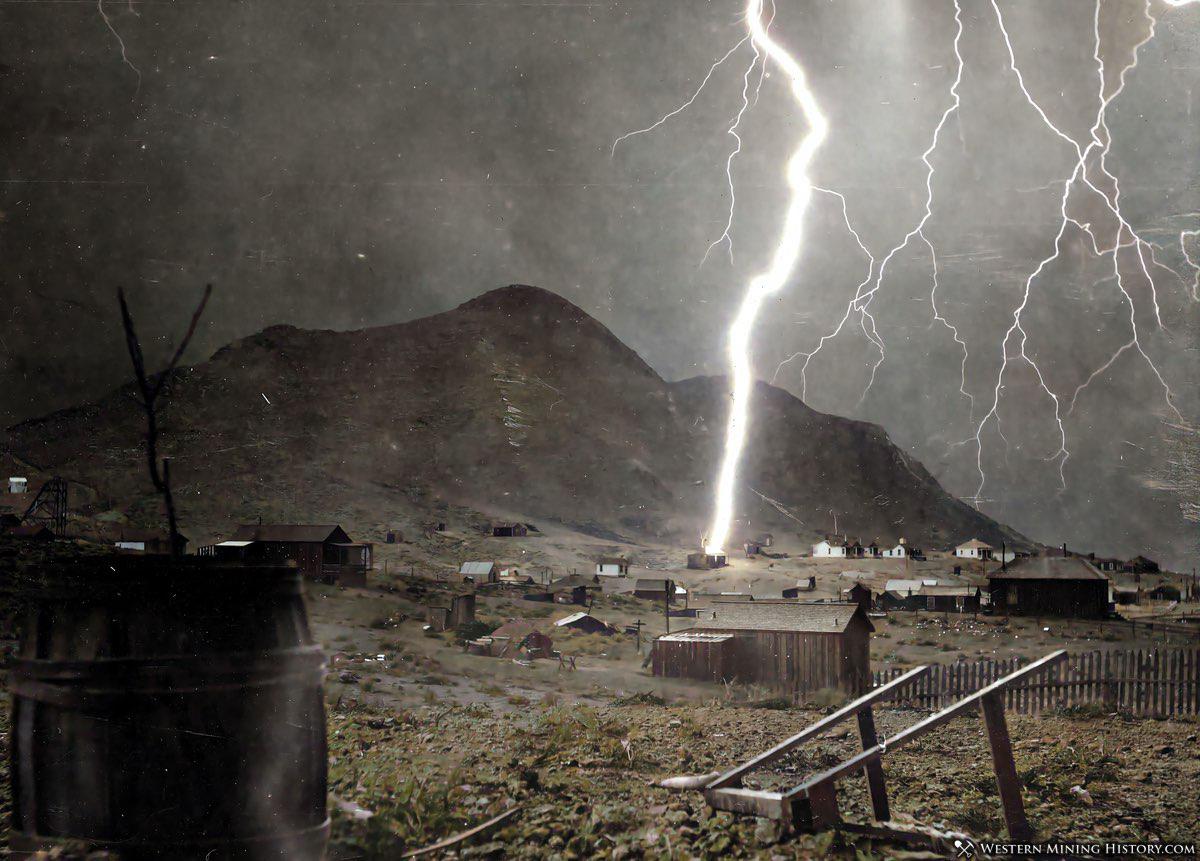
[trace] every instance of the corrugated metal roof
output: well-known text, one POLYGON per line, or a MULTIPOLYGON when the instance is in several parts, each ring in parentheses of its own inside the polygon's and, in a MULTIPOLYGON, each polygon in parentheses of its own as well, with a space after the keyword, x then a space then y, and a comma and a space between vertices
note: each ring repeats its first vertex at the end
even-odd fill
POLYGON ((238 526, 230 540, 307 543, 323 543, 327 541, 348 542, 350 537, 336 524, 322 524, 318 525, 300 524, 251 524, 238 526))
POLYGON ((714 610, 700 612, 694 627, 695 630, 710 629, 781 631, 817 633, 839 633, 844 631, 856 613, 861 611, 856 603, 827 603, 819 604, 797 603, 753 602, 722 604, 714 610))
POLYGON ((1063 557, 1039 556, 1020 559, 1008 564, 1007 568, 991 572, 988 576, 991 580, 1017 579, 1090 580, 1108 580, 1106 576, 1085 559, 1077 557, 1063 557))
POLYGON ((473 576, 486 575, 490 574, 496 563, 489 561, 471 561, 462 563, 459 570, 459 575, 473 576))
POLYGON ((735 636, 732 634, 726 634, 697 631, 683 631, 662 636, 656 639, 659 642, 708 642, 712 643, 728 641, 735 636))
POLYGON ((229 540, 220 542, 214 546, 223 547, 239 548, 248 546, 254 543, 253 541, 245 540, 229 540))

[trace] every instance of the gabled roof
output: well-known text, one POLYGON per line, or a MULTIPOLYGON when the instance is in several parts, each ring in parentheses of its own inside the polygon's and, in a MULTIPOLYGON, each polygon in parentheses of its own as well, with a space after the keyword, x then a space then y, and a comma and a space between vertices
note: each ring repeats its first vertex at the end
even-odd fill
POLYGON ((843 633, 856 615, 874 631, 857 603, 790 603, 756 602, 720 604, 715 610, 701 612, 692 630, 751 630, 814 633, 843 633))
POLYGON ((461 564, 459 571, 459 575, 472 576, 487 575, 491 573, 495 566, 495 563, 490 561, 469 561, 461 564))
POLYGON ((939 582, 935 579, 925 578, 923 579, 890 579, 886 581, 884 591, 889 592, 906 593, 911 592, 915 594, 921 591, 924 586, 935 586, 939 582))
POLYGON ((956 549, 994 549, 992 546, 976 538, 974 538, 957 546, 956 549))
POLYGON ((608 565, 629 566, 630 562, 627 558, 612 556, 602 556, 597 559, 597 564, 602 565, 608 565))
POLYGON ((1085 559, 1080 557, 1063 557, 1040 556, 1016 559, 1005 568, 988 573, 989 580, 1005 580, 1012 579, 1035 580, 1043 579, 1064 580, 1109 580, 1106 576, 1085 559))
POLYGON ((599 625, 606 627, 611 627, 606 623, 586 612, 581 611, 569 615, 558 620, 554 623, 556 627, 567 627, 584 620, 589 619, 599 625))
POLYGON ((333 524, 311 525, 285 524, 251 524, 238 526, 229 539, 234 540, 294 543, 350 543, 350 538, 339 525, 333 524))

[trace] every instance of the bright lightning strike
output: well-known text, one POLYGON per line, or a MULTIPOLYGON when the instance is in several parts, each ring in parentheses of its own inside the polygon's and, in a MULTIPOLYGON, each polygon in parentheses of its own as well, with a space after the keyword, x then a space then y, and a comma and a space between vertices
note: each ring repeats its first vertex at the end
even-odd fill
POLYGON ((803 69, 791 55, 769 35, 763 17, 763 0, 747 0, 746 22, 755 45, 784 72, 791 84, 792 93, 804 116, 808 130, 789 161, 787 175, 791 196, 779 242, 768 269, 752 279, 729 333, 728 350, 732 381, 732 394, 723 457, 718 478, 714 512, 705 548, 708 553, 721 553, 729 537, 738 469, 745 442, 749 417, 749 405, 754 383, 749 347, 750 336, 764 299, 782 288, 793 271, 802 247, 804 218, 814 189, 807 173, 814 155, 827 134, 828 123, 808 85, 803 69))
POLYGON ((1111 368, 1122 355, 1132 349, 1141 355, 1161 386, 1167 405, 1182 422, 1182 417, 1174 402, 1174 395, 1157 366, 1144 349, 1139 337, 1135 301, 1126 286, 1120 263, 1120 249, 1131 246, 1136 248, 1140 272, 1149 287, 1155 319, 1159 330, 1163 327, 1156 286, 1146 259, 1146 249, 1153 257, 1153 247, 1141 238, 1120 211, 1120 182, 1106 165, 1112 137, 1107 124, 1108 105, 1124 91, 1127 72, 1136 67, 1139 50, 1154 37, 1155 23, 1147 0, 1144 14, 1150 22, 1149 34, 1133 48, 1133 60, 1118 72, 1116 87, 1109 94, 1107 72, 1101 55, 1100 24, 1102 0, 1097 0, 1093 22, 1096 63, 1099 81, 1099 109, 1090 133, 1091 140, 1085 147, 1057 127, 1028 90, 997 0, 990 0, 1008 53, 1009 66, 1025 99, 1054 134, 1072 147, 1077 157, 1071 176, 1064 183, 1060 204, 1061 222, 1050 253, 1026 279, 1021 300, 1013 312, 1013 320, 1002 341, 1001 362, 993 390, 991 407, 975 429, 976 466, 980 480, 973 498, 980 499, 987 480, 983 465, 982 435, 989 421, 998 418, 999 399, 1009 361, 1021 360, 1034 371, 1041 389, 1053 403, 1055 421, 1059 437, 1059 448, 1046 460, 1057 461, 1060 487, 1066 488, 1065 466, 1069 456, 1064 418, 1073 411, 1080 394, 1099 376, 1111 368), (1062 240, 1069 224, 1087 234, 1097 255, 1111 254, 1116 285, 1129 312, 1130 338, 1076 388, 1064 414, 1060 397, 1048 387, 1039 365, 1026 353, 1027 335, 1022 325, 1022 315, 1029 303, 1033 283, 1060 254, 1062 240), (1102 200, 1106 209, 1118 222, 1111 248, 1103 248, 1091 225, 1082 223, 1068 214, 1068 203, 1077 180, 1102 200), (1094 150, 1101 180, 1111 185, 1112 195, 1103 192, 1089 176, 1088 164, 1094 150), (1009 343, 1016 334, 1017 353, 1010 355, 1009 343))

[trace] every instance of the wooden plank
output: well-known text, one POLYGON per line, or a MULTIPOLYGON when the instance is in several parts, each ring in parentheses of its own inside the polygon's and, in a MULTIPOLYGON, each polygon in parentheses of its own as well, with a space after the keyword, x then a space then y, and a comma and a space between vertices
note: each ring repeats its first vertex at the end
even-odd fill
POLYGON ((727 787, 704 790, 705 800, 711 807, 732 812, 759 816, 773 819, 786 820, 790 818, 791 806, 785 802, 781 793, 727 787))
POLYGON ((836 782, 831 779, 816 784, 809 788, 807 795, 809 803, 812 825, 814 830, 830 828, 838 825, 841 821, 836 795, 836 782))
POLYGON ((926 674, 929 666, 919 666, 905 673, 893 681, 865 694, 852 702, 750 760, 726 771, 708 785, 709 790, 738 785, 743 776, 781 757, 797 746, 829 729, 877 702, 895 695, 901 688, 926 674))
POLYGON ((998 791, 1002 803, 1006 824, 1010 838, 1015 841, 1032 840, 1034 835, 1025 814, 1021 792, 1021 786, 1016 771, 1002 700, 996 693, 989 693, 982 698, 982 709, 991 750, 998 791))
POLYGON ((998 694, 1067 658, 1066 650, 1058 650, 996 681, 977 692, 962 699, 948 707, 902 730, 879 746, 865 751, 810 778, 786 794, 785 798, 806 795, 809 788, 827 780, 832 780, 861 769, 872 759, 880 757, 885 750, 894 750, 918 738, 967 710, 976 708, 984 697, 990 694, 998 694))
MULTIPOLYGON (((872 805, 874 820, 881 822, 889 821, 890 817, 885 778, 881 761, 877 759, 866 764, 865 769, 872 805)), ((878 739, 872 710, 868 708, 859 712, 857 716, 861 744, 864 750, 878 746, 878 739)))

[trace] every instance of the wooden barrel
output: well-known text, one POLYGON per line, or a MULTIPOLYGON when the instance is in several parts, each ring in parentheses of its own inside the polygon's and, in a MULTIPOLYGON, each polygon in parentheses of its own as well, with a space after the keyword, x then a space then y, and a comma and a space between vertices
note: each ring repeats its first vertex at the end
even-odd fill
POLYGON ((173 563, 163 557, 94 557, 46 575, 48 584, 29 614, 9 677, 13 704, 11 746, 13 826, 10 844, 18 853, 69 840, 116 852, 121 859, 321 859, 327 842, 325 717, 322 685, 324 658, 310 633, 299 574, 294 568, 239 566, 189 558, 173 563))

